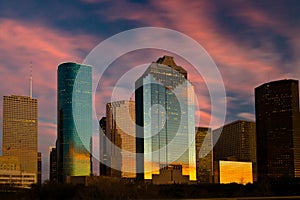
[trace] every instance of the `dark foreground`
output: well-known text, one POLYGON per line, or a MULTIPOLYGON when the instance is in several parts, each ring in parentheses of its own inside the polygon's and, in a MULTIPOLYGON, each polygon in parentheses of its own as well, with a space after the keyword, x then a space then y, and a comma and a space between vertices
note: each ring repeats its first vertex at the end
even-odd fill
POLYGON ((229 199, 244 200, 265 199, 269 200, 290 199, 300 199, 300 179, 283 179, 279 181, 266 180, 255 184, 240 185, 238 184, 203 184, 181 185, 177 184, 171 185, 154 185, 142 183, 126 183, 121 180, 103 177, 103 178, 94 180, 86 186, 82 185, 59 184, 47 182, 40 186, 33 185, 31 189, 13 189, 4 185, 0 185, 0 199, 57 199, 138 199, 207 199, 214 198, 229 199))

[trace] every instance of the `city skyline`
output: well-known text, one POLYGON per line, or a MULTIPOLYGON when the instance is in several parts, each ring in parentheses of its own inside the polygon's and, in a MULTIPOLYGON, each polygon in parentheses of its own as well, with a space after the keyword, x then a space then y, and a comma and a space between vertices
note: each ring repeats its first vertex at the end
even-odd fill
MULTIPOLYGON (((0 6, 0 22, 1 32, 0 37, 1 45, 0 50, 1 62, 0 66, 2 83, 0 89, 0 95, 29 95, 29 87, 30 61, 32 61, 33 87, 33 97, 39 99, 39 149, 43 156, 43 180, 48 179, 49 165, 48 147, 55 144, 56 136, 56 68, 58 64, 67 61, 75 61, 81 63, 89 51, 100 42, 106 38, 121 31, 142 26, 156 26, 174 29, 184 33, 193 38, 205 48, 215 61, 222 75, 226 87, 228 108, 227 117, 227 122, 239 119, 254 120, 254 103, 253 88, 268 81, 286 78, 293 78, 299 80, 300 75, 298 50, 300 45, 299 27, 294 25, 299 22, 299 2, 290 0, 288 5, 283 1, 275 1, 271 3, 255 1, 248 2, 220 1, 217 5, 210 2, 195 2, 187 4, 187 2, 129 1, 118 4, 113 4, 104 1, 82 0, 71 5, 62 2, 41 4, 30 1, 23 3, 7 2, 0 6), (177 12, 185 14, 178 17, 177 12), (32 13, 32 8, 39 11, 32 13), (53 18, 53 12, 58 14, 53 18), (64 12, 66 8, 69 12, 64 12)), ((105 88, 113 86, 115 80, 125 71, 130 69, 137 64, 148 63, 157 58, 157 52, 146 53, 146 59, 141 52, 136 55, 132 53, 122 57, 112 65, 103 81, 105 88), (122 69, 118 67, 122 64, 122 69)), ((198 92, 201 94, 202 110, 196 113, 206 122, 198 126, 205 126, 210 115, 209 95, 201 86, 198 92)), ((110 93, 100 89, 104 98, 98 104, 104 106, 110 93)), ((191 75, 191 81, 199 85, 204 85, 202 81, 191 75)), ((103 112, 99 114, 104 115, 105 109, 99 108, 103 112)))

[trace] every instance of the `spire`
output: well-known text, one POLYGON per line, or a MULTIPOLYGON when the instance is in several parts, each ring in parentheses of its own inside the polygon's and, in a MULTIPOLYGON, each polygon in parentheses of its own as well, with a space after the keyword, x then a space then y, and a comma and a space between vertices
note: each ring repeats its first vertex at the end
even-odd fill
POLYGON ((29 81, 30 79, 30 83, 29 94, 30 98, 32 98, 32 61, 30 61, 30 77, 29 81))

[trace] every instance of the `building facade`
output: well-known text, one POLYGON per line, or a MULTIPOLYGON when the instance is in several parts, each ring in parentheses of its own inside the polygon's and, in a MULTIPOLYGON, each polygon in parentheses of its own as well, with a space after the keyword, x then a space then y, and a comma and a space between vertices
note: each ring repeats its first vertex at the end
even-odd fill
POLYGON ((58 116, 57 137, 56 151, 57 149, 58 182, 65 182, 67 176, 89 176, 91 173, 91 168, 90 143, 92 135, 92 67, 74 63, 63 63, 58 66, 58 87, 57 112, 58 116))
POLYGON ((269 177, 274 178, 287 177, 291 178, 296 177, 300 177, 300 125, 299 102, 299 88, 297 80, 278 80, 261 85, 255 89, 255 101, 256 121, 257 143, 257 160, 259 177, 269 177))
POLYGON ((109 170, 108 169, 109 165, 107 163, 106 143, 107 142, 106 131, 106 117, 102 117, 99 122, 99 127, 100 125, 99 132, 99 155, 100 159, 99 164, 99 175, 102 176, 106 176, 110 175, 108 173, 109 170))
POLYGON ((212 147, 213 147, 212 140, 212 133, 210 128, 204 127, 196 127, 196 165, 197 181, 201 183, 212 183, 213 181, 213 176, 212 147))
POLYGON ((187 175, 190 181, 196 181, 195 135, 194 100, 193 86, 187 79, 187 72, 181 67, 176 65, 172 57, 168 56, 164 56, 151 64, 141 77, 136 81, 135 86, 137 137, 137 180, 152 180, 154 174, 160 174, 160 168, 166 167, 170 165, 182 165, 182 175, 187 175))
POLYGON ((37 159, 38 153, 38 104, 37 99, 25 96, 17 96, 14 95, 10 96, 3 96, 3 133, 2 154, 5 156, 13 156, 18 158, 20 163, 20 170, 29 173, 34 173, 37 177, 38 169, 38 157, 37 159))
POLYGON ((49 166, 49 177, 50 181, 56 182, 57 180, 57 152, 55 147, 50 147, 49 150, 50 165, 49 166))
POLYGON ((252 162, 231 161, 227 161, 219 160, 220 161, 216 161, 217 176, 215 176, 215 183, 227 184, 232 183, 244 184, 245 185, 249 183, 253 183, 253 175, 252 162))
POLYGON ((33 173, 29 173, 22 170, 21 169, 20 161, 18 157, 12 156, 0 156, 0 184, 3 184, 15 187, 26 188, 30 188, 32 184, 37 183, 37 174, 33 173))
POLYGON ((255 122, 246 121, 242 120, 240 120, 227 124, 220 128, 213 131, 213 135, 215 136, 220 133, 220 135, 214 147, 213 152, 213 156, 215 161, 224 160, 233 161, 237 161, 252 162, 253 166, 253 179, 255 182, 257 177, 256 168, 257 163, 256 158, 256 127, 255 122))
POLYGON ((136 178, 136 143, 135 108, 135 101, 117 101, 106 104, 106 135, 110 143, 107 143, 106 146, 107 158, 110 169, 110 176, 122 178, 128 178, 132 179, 136 178))
POLYGON ((38 152, 37 160, 38 158, 37 167, 38 171, 37 176, 37 181, 38 185, 41 185, 42 183, 42 156, 41 152, 38 152))

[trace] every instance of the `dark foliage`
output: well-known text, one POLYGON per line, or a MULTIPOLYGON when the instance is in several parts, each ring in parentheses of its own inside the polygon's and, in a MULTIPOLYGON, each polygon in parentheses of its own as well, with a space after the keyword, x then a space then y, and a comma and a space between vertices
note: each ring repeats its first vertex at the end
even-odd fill
POLYGON ((31 189, 17 189, 4 185, 0 185, 0 199, 44 199, 48 200, 55 199, 107 199, 152 199, 195 198, 242 197, 269 196, 300 196, 300 179, 282 179, 278 180, 266 179, 254 184, 241 185, 233 183, 231 184, 193 184, 187 185, 183 184, 165 185, 155 185, 144 183, 133 183, 107 177, 93 179, 87 186, 66 184, 59 184, 50 182, 46 182, 41 186, 33 185, 31 189))

